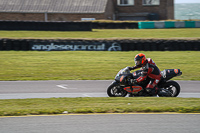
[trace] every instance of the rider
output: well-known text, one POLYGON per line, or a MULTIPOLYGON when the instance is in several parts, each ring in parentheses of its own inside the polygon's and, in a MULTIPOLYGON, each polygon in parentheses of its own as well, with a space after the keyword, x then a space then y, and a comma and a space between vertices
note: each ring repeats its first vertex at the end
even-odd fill
POLYGON ((156 65, 154 61, 150 58, 146 58, 145 54, 141 53, 140 53, 136 55, 134 59, 135 63, 135 66, 133 67, 128 67, 129 70, 133 70, 139 68, 141 68, 142 72, 142 74, 139 78, 132 80, 132 83, 136 83, 144 81, 148 76, 151 79, 149 83, 146 87, 146 91, 148 92, 150 96, 154 96, 157 95, 158 91, 158 88, 156 86, 159 82, 161 78, 161 74, 159 69, 156 65))

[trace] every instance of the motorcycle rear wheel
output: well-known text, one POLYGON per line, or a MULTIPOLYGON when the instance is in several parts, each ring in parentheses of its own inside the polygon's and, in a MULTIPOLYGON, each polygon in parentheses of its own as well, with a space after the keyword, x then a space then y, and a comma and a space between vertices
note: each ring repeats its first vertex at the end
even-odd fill
MULTIPOLYGON (((177 82, 173 81, 167 81, 169 82, 165 82, 167 83, 162 87, 167 90, 171 93, 171 97, 177 97, 179 95, 180 91, 180 86, 177 82)), ((163 97, 161 96, 159 95, 159 97, 163 97)))
POLYGON ((115 82, 111 84, 107 89, 107 93, 109 97, 125 97, 126 96, 128 92, 123 89, 123 87, 122 87, 118 84, 115 82))

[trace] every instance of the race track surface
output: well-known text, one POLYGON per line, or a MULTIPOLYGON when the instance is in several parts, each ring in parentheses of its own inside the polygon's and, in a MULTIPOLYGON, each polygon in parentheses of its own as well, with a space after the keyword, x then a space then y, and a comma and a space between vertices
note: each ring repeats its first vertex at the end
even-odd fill
MULTIPOLYGON (((61 80, 55 81, 0 81, 0 99, 15 99, 36 98, 42 98, 61 97, 107 97, 106 91, 108 86, 112 83, 112 80, 61 80)), ((181 88, 181 92, 178 97, 183 97, 187 98, 189 97, 200 98, 200 81, 176 81, 180 84, 181 88)))
MULTIPOLYGON (((199 123, 200 119, 200 114, 85 114, 83 115, 79 114, 74 115, 33 116, 5 117, 0 117, 0 124, 1 126, 0 133, 67 133, 103 133, 101 132, 110 133, 153 133, 199 133, 200 129, 199 123)), ((112 81, 110 80, 88 80, 84 81, 66 80, 60 81, 0 81, 0 99, 13 99, 36 98, 63 97, 107 97, 106 90, 108 86, 112 81)), ((181 93, 179 97, 200 97, 200 89, 199 91, 200 81, 178 81, 182 88, 181 93)))
POLYGON ((200 114, 97 114, 89 115, 65 115, 45 116, 13 117, 0 117, 1 133, 199 133, 200 129, 199 123, 200 119, 200 114))

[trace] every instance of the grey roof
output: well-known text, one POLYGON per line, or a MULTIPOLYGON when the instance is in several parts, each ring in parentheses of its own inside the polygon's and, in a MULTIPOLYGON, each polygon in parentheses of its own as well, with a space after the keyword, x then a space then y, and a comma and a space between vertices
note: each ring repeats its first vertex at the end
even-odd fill
POLYGON ((46 13, 44 12, 51 13, 101 13, 105 12, 106 5, 108 0, 0 0, 0 12, 6 12, 25 13, 46 13))

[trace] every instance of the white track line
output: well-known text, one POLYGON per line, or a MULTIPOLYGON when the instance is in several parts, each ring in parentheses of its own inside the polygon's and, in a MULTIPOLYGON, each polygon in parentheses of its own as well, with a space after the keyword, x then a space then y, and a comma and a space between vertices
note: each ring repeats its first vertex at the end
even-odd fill
POLYGON ((93 97, 87 94, 82 94, 83 96, 88 97, 93 97))
POLYGON ((64 89, 78 89, 76 88, 70 88, 66 87, 69 85, 65 84, 60 84, 62 85, 55 85, 58 87, 64 89))

